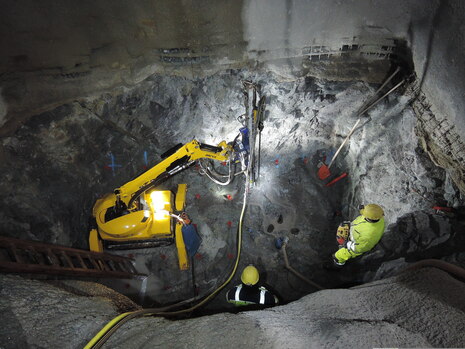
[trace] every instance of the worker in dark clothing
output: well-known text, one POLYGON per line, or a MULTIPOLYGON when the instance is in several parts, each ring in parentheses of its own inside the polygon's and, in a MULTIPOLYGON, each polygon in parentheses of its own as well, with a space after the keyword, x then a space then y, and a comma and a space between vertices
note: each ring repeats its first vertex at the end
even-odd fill
POLYGON ((278 298, 275 296, 263 286, 258 286, 259 276, 258 270, 254 266, 250 265, 243 270, 241 277, 242 284, 236 286, 228 291, 226 295, 227 301, 236 305, 237 306, 255 305, 270 306, 278 305, 278 298))

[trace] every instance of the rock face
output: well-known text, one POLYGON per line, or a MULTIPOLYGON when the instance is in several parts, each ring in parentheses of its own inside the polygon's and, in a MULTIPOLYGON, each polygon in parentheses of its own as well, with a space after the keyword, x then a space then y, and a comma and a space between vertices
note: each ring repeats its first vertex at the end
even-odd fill
POLYGON ((265 4, 255 0, 233 0, 195 4, 183 1, 162 1, 133 4, 122 0, 114 0, 111 7, 105 0, 76 4, 51 2, 44 6, 27 0, 1 4, 5 19, 0 25, 1 45, 7 48, 0 57, 0 135, 10 135, 29 117, 83 97, 108 91, 117 86, 133 86, 155 73, 188 77, 208 75, 226 69, 264 64, 268 71, 272 65, 284 65, 290 75, 326 76, 334 80, 366 80, 366 75, 386 75, 385 66, 373 64, 373 59, 403 57, 402 48, 411 47, 414 70, 421 81, 420 88, 431 102, 428 107, 440 118, 440 139, 425 138, 426 145, 437 162, 454 173, 452 177, 464 189, 463 177, 465 161, 459 153, 463 151, 464 131, 462 94, 465 70, 462 66, 464 29, 462 23, 465 4, 460 0, 434 1, 408 0, 378 1, 375 5, 370 1, 344 2, 337 0, 295 2, 269 1, 265 4), (449 126, 443 123, 444 119, 450 120, 449 126))
MULTIPOLYGON (((460 347, 465 342, 465 305, 462 300, 465 289, 465 284, 444 272, 433 268, 425 268, 354 288, 326 290, 312 294, 292 303, 261 311, 252 311, 235 314, 226 313, 176 321, 159 318, 138 318, 127 323, 110 338, 105 347, 112 348, 238 348, 330 348, 417 347, 460 347)), ((4 323, 0 329, 0 339, 4 348, 46 347, 80 348, 98 332, 105 323, 118 314, 108 298, 77 295, 38 281, 25 280, 15 277, 2 277, 0 303, 4 323)))
MULTIPOLYGON (((439 258, 460 250, 460 243, 451 249, 442 249, 458 241, 454 221, 433 214, 431 201, 458 204, 463 200, 442 169, 436 167, 418 146, 418 139, 415 134, 416 118, 409 106, 407 96, 395 94, 372 109, 362 127, 356 131, 331 169, 332 177, 323 182, 316 176, 318 155, 332 156, 354 123, 356 110, 373 94, 376 87, 363 82, 333 81, 308 77, 289 80, 276 73, 256 73, 249 70, 230 70, 206 78, 188 79, 177 77, 153 76, 133 88, 122 89, 73 102, 33 117, 11 136, 2 139, 3 157, 0 167, 3 177, 0 183, 0 219, 3 235, 87 248, 88 216, 96 199, 120 186, 160 161, 160 155, 177 143, 185 143, 195 138, 204 143, 215 145, 222 140, 232 141, 242 125, 236 119, 244 113, 241 80, 249 78, 262 83, 262 90, 267 99, 266 117, 261 139, 261 162, 260 177, 249 198, 244 224, 243 246, 240 268, 251 263, 267 274, 261 276, 287 301, 295 300, 313 290, 285 271, 281 252, 275 248, 274 239, 288 235, 290 239, 288 251, 291 264, 301 272, 323 285, 335 287, 370 280, 383 262, 404 257, 414 259, 418 251, 436 249, 425 256, 439 258), (389 228, 378 249, 354 263, 354 270, 348 275, 329 275, 320 267, 337 248, 334 233, 341 220, 356 218, 358 204, 376 202, 385 208, 389 228), (329 188, 324 185, 344 171, 349 176, 329 188)), ((230 269, 236 255, 236 227, 242 204, 243 178, 238 176, 230 186, 219 186, 210 181, 194 166, 164 183, 164 189, 174 189, 177 183, 188 183, 187 210, 197 225, 203 240, 198 258, 194 260, 197 285, 202 293, 219 282, 224 270, 230 269)), ((139 271, 149 274, 145 294, 139 297, 140 283, 125 292, 143 299, 148 307, 152 302, 167 303, 192 297, 191 274, 179 271, 174 245, 162 248, 124 252, 135 254, 139 271)), ((218 169, 225 172, 220 163, 218 169)))
POLYGON ((2 348, 79 348, 85 345, 86 339, 81 335, 104 325, 109 317, 115 316, 120 312, 138 309, 138 306, 125 297, 102 285, 82 281, 46 282, 24 279, 19 277, 2 275, 0 279, 0 307, 2 314, 3 324, 0 330, 0 342, 2 348))

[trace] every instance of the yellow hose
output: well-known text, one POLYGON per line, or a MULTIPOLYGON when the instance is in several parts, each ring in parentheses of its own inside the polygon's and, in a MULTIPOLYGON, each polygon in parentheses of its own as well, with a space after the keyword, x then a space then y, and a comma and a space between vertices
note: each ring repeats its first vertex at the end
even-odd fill
MULTIPOLYGON (((239 221, 237 241, 237 254, 233 270, 227 280, 220 286, 199 303, 189 308, 172 312, 160 312, 159 309, 145 309, 121 314, 113 319, 102 328, 88 343, 84 348, 85 349, 100 348, 104 343, 117 328, 124 323, 123 318, 128 320, 142 315, 149 316, 176 315, 193 311, 203 305, 215 296, 232 280, 237 270, 241 252, 243 218, 245 213, 248 191, 248 184, 249 184, 247 172, 246 173, 246 178, 243 205, 239 221)), ((179 305, 180 304, 175 304, 165 308, 168 309, 179 305)))
POLYGON ((129 312, 121 314, 113 319, 104 326, 91 341, 89 341, 87 345, 83 348, 88 349, 93 347, 100 339, 103 335, 107 332, 116 324, 122 319, 134 312, 129 312))

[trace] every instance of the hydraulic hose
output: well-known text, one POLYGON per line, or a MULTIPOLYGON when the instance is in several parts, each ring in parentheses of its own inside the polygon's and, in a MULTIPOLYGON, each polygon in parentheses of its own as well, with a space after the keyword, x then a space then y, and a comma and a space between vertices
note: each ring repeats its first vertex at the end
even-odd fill
POLYGON ((283 243, 282 248, 284 258, 285 262, 285 267, 295 275, 310 285, 320 290, 324 290, 325 288, 307 278, 290 266, 286 250, 287 243, 283 243))
POLYGON ((465 269, 456 265, 441 260, 433 259, 426 259, 417 262, 405 268, 402 272, 410 271, 411 270, 415 270, 426 267, 432 267, 440 269, 448 273, 465 280, 465 269))
MULTIPOLYGON (((225 186, 230 184, 234 177, 234 175, 233 171, 231 167, 231 163, 232 161, 231 160, 227 162, 229 163, 228 170, 228 175, 223 175, 216 173, 214 176, 210 169, 208 165, 205 168, 200 160, 199 164, 204 174, 211 180, 215 183, 219 185, 225 186), (218 178, 215 178, 215 176, 222 177, 227 177, 227 179, 225 182, 221 182, 218 178)), ((213 170, 216 172, 214 169, 213 170)))
POLYGON ((141 316, 158 316, 177 315, 191 312, 205 304, 220 292, 232 279, 236 273, 240 258, 242 241, 243 220, 246 208, 246 205, 249 192, 249 170, 245 174, 246 179, 245 183, 243 203, 237 232, 237 256, 232 270, 227 280, 201 301, 190 308, 174 311, 165 311, 175 307, 179 307, 187 302, 185 301, 162 308, 149 308, 121 314, 113 319, 100 330, 84 348, 85 349, 94 349, 101 348, 111 335, 126 322, 134 318, 141 316))

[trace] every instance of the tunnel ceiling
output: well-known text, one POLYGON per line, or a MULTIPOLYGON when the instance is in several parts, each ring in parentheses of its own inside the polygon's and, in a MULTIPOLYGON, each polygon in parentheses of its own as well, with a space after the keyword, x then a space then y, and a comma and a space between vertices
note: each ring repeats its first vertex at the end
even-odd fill
POLYGON ((323 62, 331 57, 351 59, 401 55, 403 46, 410 47, 420 90, 426 95, 426 106, 440 121, 449 120, 435 137, 425 137, 436 162, 445 168, 454 168, 453 179, 464 189, 459 179, 463 174, 464 159, 456 155, 463 147, 464 122, 461 112, 464 108, 462 94, 465 79, 461 58, 463 54, 463 31, 460 14, 464 12, 462 1, 361 1, 357 2, 327 1, 284 2, 277 0, 263 4, 258 1, 227 1, 219 3, 208 1, 192 3, 184 1, 146 1, 135 4, 124 1, 72 2, 43 1, 39 3, 25 0, 20 2, 2 2, 1 43, 4 48, 0 57, 0 135, 10 135, 29 117, 75 99, 111 90, 119 86, 132 86, 154 73, 183 76, 189 78, 203 76, 222 70, 247 66, 267 70, 280 66, 280 74, 290 78, 307 74, 332 79, 361 80, 379 82, 384 76, 378 67, 369 66, 365 72, 351 69, 347 62, 329 67, 323 62))
MULTIPOLYGON (((241 81, 248 78, 261 84, 268 103, 263 145, 263 178, 251 199, 243 264, 251 261, 269 272, 269 282, 285 288, 289 301, 313 290, 282 273, 282 260, 272 241, 279 236, 290 235, 292 259, 306 272, 327 285, 349 284, 379 278, 411 259, 436 255, 459 259, 463 243, 454 217, 438 215, 430 208, 435 204, 458 207, 463 205, 464 180, 463 91, 462 40, 464 31, 460 16, 464 5, 459 1, 306 1, 267 1, 230 1, 221 2, 151 1, 132 3, 125 1, 40 1, 5 2, 1 5, 5 20, 0 23, 3 52, 0 58, 0 118, 2 189, 0 220, 7 235, 87 248, 87 220, 93 201, 160 160, 159 155, 177 142, 186 142, 195 137, 210 144, 235 136, 243 109, 241 81), (382 246, 361 262, 362 268, 350 278, 326 276, 320 265, 332 251, 333 236, 321 233, 332 231, 342 218, 354 216, 357 205, 368 200, 384 204, 392 225, 382 246), (315 176, 315 154, 334 151, 353 124, 355 110, 368 99, 396 64, 402 66, 408 83, 371 112, 370 119, 348 147, 335 170, 349 172, 349 179, 328 190, 315 176), (108 167, 113 158, 121 168, 108 167), (423 230, 421 239, 414 233, 423 230)), ((221 270, 229 266, 234 257, 232 232, 240 210, 241 181, 236 181, 230 189, 220 189, 193 170, 175 178, 168 186, 185 180, 191 187, 187 197, 207 247, 198 259, 199 287, 207 290, 221 270), (225 200, 225 195, 233 195, 234 201, 225 200)), ((168 302, 174 290, 181 299, 190 280, 176 270, 174 250, 169 247, 152 252, 135 252, 140 263, 152 273, 150 288, 157 291, 157 302, 168 302)))

